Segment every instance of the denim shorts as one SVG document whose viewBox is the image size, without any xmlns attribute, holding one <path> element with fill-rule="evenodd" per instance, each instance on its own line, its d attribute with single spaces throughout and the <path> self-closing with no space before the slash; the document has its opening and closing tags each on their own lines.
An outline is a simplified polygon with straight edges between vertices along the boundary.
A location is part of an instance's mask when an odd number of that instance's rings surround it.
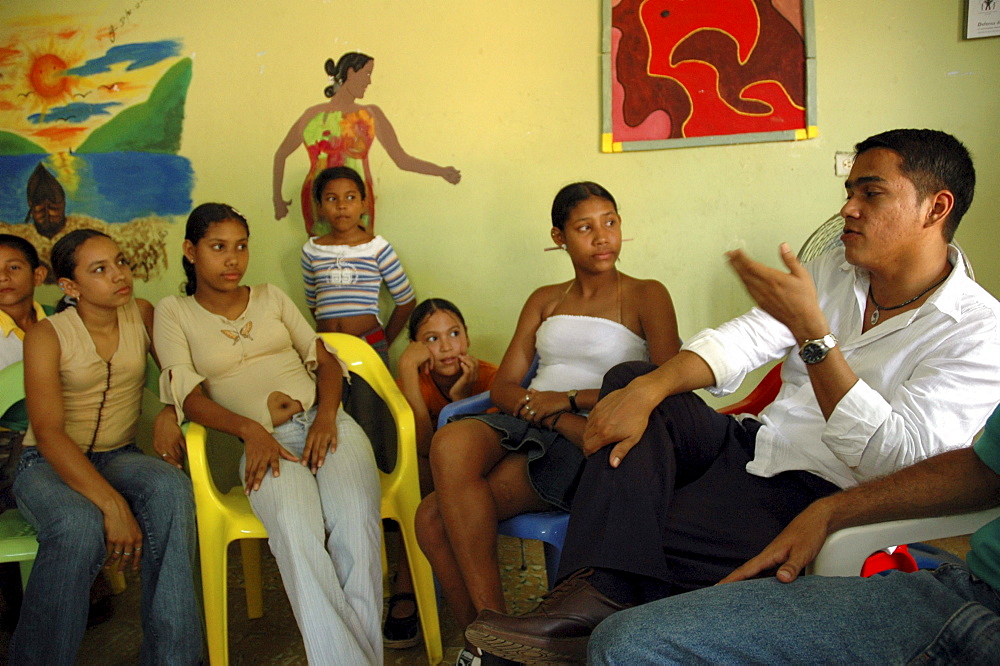
<svg viewBox="0 0 1000 666">
<path fill-rule="evenodd" d="M 541 498 L 564 511 L 569 511 L 586 458 L 578 446 L 556 432 L 538 428 L 524 420 L 507 414 L 490 413 L 485 414 L 461 416 L 451 419 L 473 418 L 489 425 L 501 435 L 501 445 L 508 450 L 526 454 L 529 479 L 534 489 Z"/>
</svg>

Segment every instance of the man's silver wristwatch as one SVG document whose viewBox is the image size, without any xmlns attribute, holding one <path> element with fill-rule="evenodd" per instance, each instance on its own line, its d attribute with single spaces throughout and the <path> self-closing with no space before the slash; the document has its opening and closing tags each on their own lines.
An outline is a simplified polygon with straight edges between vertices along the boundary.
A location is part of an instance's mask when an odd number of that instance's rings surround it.
<svg viewBox="0 0 1000 666">
<path fill-rule="evenodd" d="M 804 341 L 800 349 L 799 354 L 805 364 L 815 364 L 824 360 L 828 354 L 837 344 L 837 338 L 831 333 L 830 333 L 821 338 Z"/>
</svg>

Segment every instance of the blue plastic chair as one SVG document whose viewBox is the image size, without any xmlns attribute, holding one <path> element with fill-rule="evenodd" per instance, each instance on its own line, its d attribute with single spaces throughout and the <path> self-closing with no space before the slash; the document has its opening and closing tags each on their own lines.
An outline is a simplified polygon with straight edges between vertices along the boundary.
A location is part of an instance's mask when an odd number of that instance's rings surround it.
<svg viewBox="0 0 1000 666">
<path fill-rule="evenodd" d="M 551 590 L 557 580 L 557 573 L 570 516 L 568 512 L 556 511 L 522 514 L 498 523 L 498 533 L 508 536 L 524 539 L 535 539 L 543 542 L 545 560 L 548 585 Z"/>
</svg>

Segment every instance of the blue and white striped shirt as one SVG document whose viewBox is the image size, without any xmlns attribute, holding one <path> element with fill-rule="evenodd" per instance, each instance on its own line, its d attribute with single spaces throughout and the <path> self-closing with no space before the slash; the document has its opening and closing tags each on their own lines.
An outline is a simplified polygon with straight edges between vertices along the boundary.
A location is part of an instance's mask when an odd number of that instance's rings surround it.
<svg viewBox="0 0 1000 666">
<path fill-rule="evenodd" d="M 378 315 L 378 296 L 380 283 L 384 281 L 396 304 L 400 305 L 414 300 L 415 294 L 392 246 L 380 235 L 362 245 L 319 245 L 313 237 L 303 245 L 301 261 L 307 306 L 314 311 L 317 320 L 338 318 L 368 314 Z"/>
</svg>

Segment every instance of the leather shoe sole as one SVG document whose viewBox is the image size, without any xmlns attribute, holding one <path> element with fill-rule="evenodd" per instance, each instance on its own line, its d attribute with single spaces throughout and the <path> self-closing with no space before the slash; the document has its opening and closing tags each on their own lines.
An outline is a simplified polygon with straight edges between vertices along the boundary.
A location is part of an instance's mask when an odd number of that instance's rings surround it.
<svg viewBox="0 0 1000 666">
<path fill-rule="evenodd" d="M 570 638 L 560 638 L 542 637 L 504 630 L 494 626 L 490 622 L 489 611 L 483 611 L 478 619 L 466 629 L 466 639 L 485 651 L 497 656 L 520 663 L 545 666 L 586 663 L 589 636 Z"/>
<path fill-rule="evenodd" d="M 574 573 L 544 596 L 536 608 L 521 616 L 513 616 L 491 610 L 483 610 L 465 632 L 467 640 L 474 645 L 493 654 L 516 661 L 533 664 L 585 663 L 590 634 L 599 623 L 610 615 L 627 607 L 607 597 L 590 584 L 587 579 L 593 575 L 593 569 L 584 569 Z"/>
</svg>

